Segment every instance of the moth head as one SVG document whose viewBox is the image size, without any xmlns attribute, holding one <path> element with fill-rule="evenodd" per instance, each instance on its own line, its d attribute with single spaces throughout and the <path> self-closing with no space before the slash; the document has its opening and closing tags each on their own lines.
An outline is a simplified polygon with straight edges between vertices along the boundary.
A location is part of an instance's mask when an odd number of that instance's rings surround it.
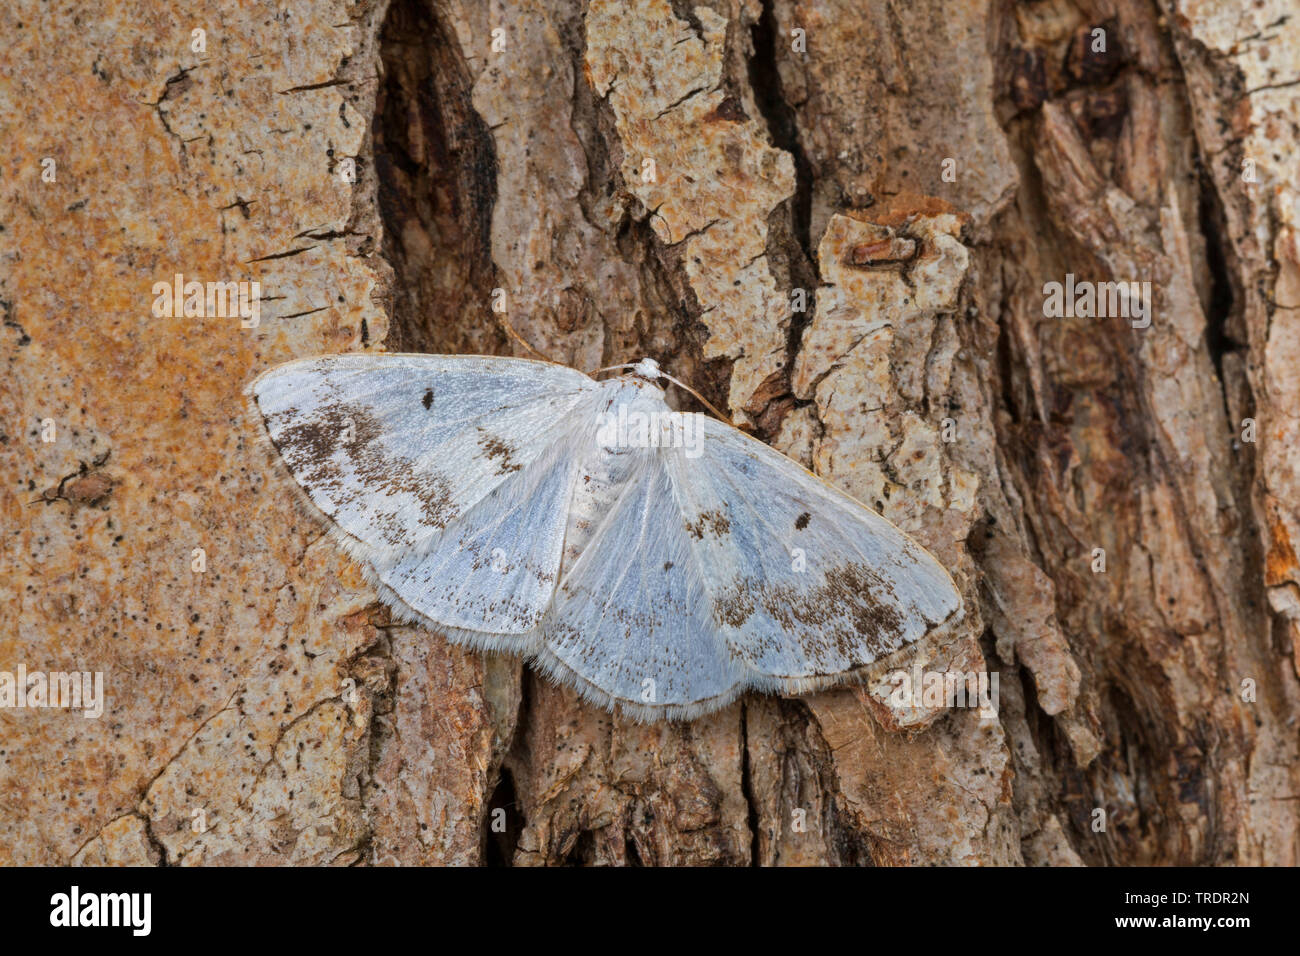
<svg viewBox="0 0 1300 956">
<path fill-rule="evenodd" d="M 655 384 L 663 377 L 663 373 L 655 360 L 647 357 L 642 359 L 641 361 L 631 366 L 631 374 L 635 377 L 640 378 Z"/>
</svg>

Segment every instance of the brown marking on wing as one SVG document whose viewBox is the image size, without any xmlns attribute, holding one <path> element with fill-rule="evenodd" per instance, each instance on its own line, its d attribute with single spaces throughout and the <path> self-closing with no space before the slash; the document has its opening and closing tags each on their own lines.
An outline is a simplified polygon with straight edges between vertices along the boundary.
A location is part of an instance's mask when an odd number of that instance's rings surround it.
<svg viewBox="0 0 1300 956">
<path fill-rule="evenodd" d="M 694 521 L 686 522 L 684 526 L 686 531 L 698 540 L 703 538 L 706 531 L 720 537 L 730 532 L 730 522 L 728 516 L 719 509 L 701 513 Z"/>
<path fill-rule="evenodd" d="M 522 466 L 513 461 L 514 450 L 497 436 L 490 435 L 480 429 L 481 433 L 478 443 L 490 459 L 497 461 L 497 474 L 505 474 L 521 470 Z"/>
<path fill-rule="evenodd" d="M 829 570 L 822 585 L 809 589 L 787 584 L 770 584 L 748 577 L 732 585 L 716 597 L 714 603 L 715 618 L 724 625 L 740 629 L 757 608 L 761 608 L 788 634 L 796 636 L 814 661 L 828 650 L 856 664 L 868 663 L 898 648 L 905 618 L 896 603 L 882 599 L 882 595 L 894 596 L 893 588 L 881 575 L 865 565 L 852 563 Z M 863 644 L 872 657 L 860 661 Z M 849 620 L 850 629 L 844 629 L 845 615 Z"/>
<path fill-rule="evenodd" d="M 440 474 L 424 478 L 417 476 L 413 463 L 392 454 L 376 443 L 385 428 L 363 405 L 341 403 L 323 408 L 317 418 L 299 421 L 300 411 L 289 409 L 268 420 L 268 428 L 275 446 L 303 488 L 310 491 L 327 490 L 336 501 L 343 490 L 342 476 L 332 458 L 341 450 L 364 485 L 363 491 L 408 494 L 420 503 L 422 520 L 435 528 L 443 528 L 458 515 L 449 483 Z M 399 542 L 403 534 L 396 512 L 375 514 L 382 534 L 390 541 Z M 282 429 L 275 428 L 280 421 L 288 421 Z M 313 494 L 313 501 L 320 501 L 319 496 Z"/>
<path fill-rule="evenodd" d="M 795 522 L 795 528 L 798 530 L 804 530 L 808 525 L 811 517 L 810 513 L 805 511 L 799 515 Z"/>
</svg>

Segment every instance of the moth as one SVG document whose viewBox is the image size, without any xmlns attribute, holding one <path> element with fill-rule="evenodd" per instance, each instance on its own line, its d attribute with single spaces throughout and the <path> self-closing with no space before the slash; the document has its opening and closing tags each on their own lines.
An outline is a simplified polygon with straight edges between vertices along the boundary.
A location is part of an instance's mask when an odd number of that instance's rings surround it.
<svg viewBox="0 0 1300 956">
<path fill-rule="evenodd" d="M 746 690 L 798 695 L 840 683 L 961 614 L 962 602 L 951 577 L 935 558 L 882 517 L 758 440 L 717 419 L 700 415 L 692 439 L 665 401 L 662 369 L 650 358 L 626 367 L 624 374 L 601 380 L 562 365 L 520 358 L 363 353 L 296 360 L 262 373 L 247 389 L 265 432 L 302 492 L 397 617 L 478 649 L 516 654 L 593 702 L 643 720 L 690 719 L 722 707 Z"/>
</svg>

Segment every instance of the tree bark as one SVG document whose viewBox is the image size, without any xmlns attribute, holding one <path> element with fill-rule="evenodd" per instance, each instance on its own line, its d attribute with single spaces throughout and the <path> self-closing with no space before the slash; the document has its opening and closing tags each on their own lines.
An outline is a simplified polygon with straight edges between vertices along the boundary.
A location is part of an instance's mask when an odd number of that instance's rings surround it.
<svg viewBox="0 0 1300 956">
<path fill-rule="evenodd" d="M 706 0 L 304 1 L 273 17 L 251 2 L 209 3 L 189 21 L 148 2 L 58 11 L 24 0 L 5 12 L 0 125 L 8 141 L 0 250 L 6 375 L 0 376 L 4 607 L 0 667 L 104 671 L 105 716 L 0 709 L 0 862 L 155 864 L 1272 864 L 1300 863 L 1300 564 L 1300 239 L 1300 25 L 1283 0 L 1230 4 L 1185 0 Z M 513 659 L 462 651 L 434 632 L 393 624 L 356 569 L 293 504 L 243 416 L 241 389 L 260 370 L 297 356 L 352 350 L 522 354 L 502 319 L 545 354 L 585 371 L 650 355 L 754 434 L 872 506 L 925 545 L 954 574 L 968 611 L 961 624 L 880 665 L 863 685 L 795 698 L 750 695 L 706 719 L 646 726 L 594 709 Z M 152 317 L 150 287 L 179 273 L 204 281 L 260 280 L 262 320 Z M 1000 712 L 895 703 L 889 674 L 911 668 L 998 673 Z M 1150 321 L 1048 314 L 1045 283 L 1149 282 Z"/>
</svg>

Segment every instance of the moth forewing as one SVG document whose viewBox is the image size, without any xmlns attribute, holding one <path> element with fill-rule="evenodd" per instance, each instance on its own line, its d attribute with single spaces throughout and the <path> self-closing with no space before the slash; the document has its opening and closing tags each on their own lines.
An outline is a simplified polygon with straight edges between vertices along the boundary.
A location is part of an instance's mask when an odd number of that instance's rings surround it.
<svg viewBox="0 0 1300 956">
<path fill-rule="evenodd" d="M 554 543 L 555 534 L 520 535 L 517 521 L 509 533 L 511 574 L 468 574 L 431 600 L 431 571 L 441 565 L 461 572 L 491 564 L 490 533 L 514 519 L 537 522 L 545 511 L 549 529 L 567 510 L 567 494 L 553 498 L 554 486 L 526 473 L 561 437 L 574 409 L 597 392 L 598 384 L 575 370 L 530 360 L 459 356 L 361 354 L 295 361 L 266 372 L 248 387 L 268 435 L 304 496 L 334 525 L 373 580 L 432 623 L 514 633 L 540 600 L 525 576 L 546 577 L 547 558 L 539 553 Z M 475 507 L 511 481 L 537 494 L 498 494 L 484 527 L 472 527 L 463 520 Z M 413 569 L 424 560 L 431 564 L 423 573 Z M 504 594 L 514 584 L 518 593 Z"/>
<path fill-rule="evenodd" d="M 685 516 L 718 622 L 733 653 L 759 674 L 754 685 L 795 690 L 824 685 L 827 676 L 854 671 L 915 641 L 956 613 L 962 602 L 947 572 L 928 553 L 886 520 L 770 448 L 720 422 L 706 423 L 705 454 L 698 463 L 677 462 L 673 474 L 682 498 L 705 508 Z"/>
</svg>

